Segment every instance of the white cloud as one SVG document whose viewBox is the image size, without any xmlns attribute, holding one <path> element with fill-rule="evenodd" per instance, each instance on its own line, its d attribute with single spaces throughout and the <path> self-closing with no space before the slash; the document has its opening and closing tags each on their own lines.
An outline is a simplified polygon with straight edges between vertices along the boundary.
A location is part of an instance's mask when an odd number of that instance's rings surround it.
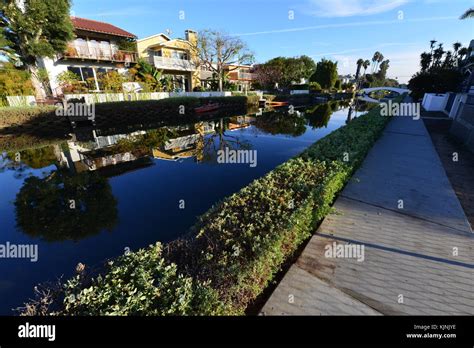
<svg viewBox="0 0 474 348">
<path fill-rule="evenodd" d="M 410 0 L 309 0 L 305 12 L 318 17 L 339 17 L 362 16 L 377 14 L 393 10 L 407 3 Z"/>
</svg>

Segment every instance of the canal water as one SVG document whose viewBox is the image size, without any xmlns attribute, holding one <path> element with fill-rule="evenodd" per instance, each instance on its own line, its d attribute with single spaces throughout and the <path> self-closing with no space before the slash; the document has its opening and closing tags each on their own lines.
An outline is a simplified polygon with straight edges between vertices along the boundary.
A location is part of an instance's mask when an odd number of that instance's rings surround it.
<svg viewBox="0 0 474 348">
<path fill-rule="evenodd" d="M 96 265 L 129 249 L 136 250 L 157 241 L 168 242 L 186 233 L 200 215 L 221 199 L 235 192 L 300 152 L 321 138 L 348 122 L 348 108 L 335 103 L 297 109 L 293 114 L 286 109 L 239 116 L 213 119 L 208 121 L 147 130 L 130 128 L 129 132 L 114 133 L 111 129 L 78 129 L 71 139 L 49 146 L 18 151 L 0 152 L 0 252 L 4 251 L 0 264 L 0 315 L 10 315 L 32 295 L 34 286 L 40 283 L 70 277 L 79 262 L 89 265 Z M 239 150 L 255 150 L 256 158 L 255 167 L 245 163 L 220 163 L 217 151 L 225 148 Z M 37 255 L 23 254 L 31 258 L 17 258 L 5 254 L 5 248 L 20 245 L 37 245 Z"/>
</svg>

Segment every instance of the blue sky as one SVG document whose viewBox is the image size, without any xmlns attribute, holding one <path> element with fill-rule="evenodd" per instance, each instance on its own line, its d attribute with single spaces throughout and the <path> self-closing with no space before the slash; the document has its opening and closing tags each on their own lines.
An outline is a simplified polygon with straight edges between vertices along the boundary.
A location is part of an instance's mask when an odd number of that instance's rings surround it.
<svg viewBox="0 0 474 348">
<path fill-rule="evenodd" d="M 139 0 L 73 0 L 73 15 L 112 23 L 135 34 L 141 38 L 171 29 L 173 37 L 183 37 L 185 28 L 197 30 L 211 28 L 240 36 L 254 53 L 257 61 L 262 62 L 277 56 L 295 56 L 306 54 L 317 61 L 323 57 L 338 61 L 339 73 L 355 73 L 355 63 L 358 58 L 370 59 L 376 50 L 381 51 L 391 61 L 388 77 L 398 77 L 399 81 L 405 82 L 418 70 L 419 54 L 428 49 L 430 40 L 435 39 L 443 43 L 446 48 L 451 48 L 453 42 L 458 41 L 467 46 L 474 37 L 474 19 L 459 21 L 459 16 L 468 8 L 474 5 L 473 0 L 266 0 Z"/>
</svg>

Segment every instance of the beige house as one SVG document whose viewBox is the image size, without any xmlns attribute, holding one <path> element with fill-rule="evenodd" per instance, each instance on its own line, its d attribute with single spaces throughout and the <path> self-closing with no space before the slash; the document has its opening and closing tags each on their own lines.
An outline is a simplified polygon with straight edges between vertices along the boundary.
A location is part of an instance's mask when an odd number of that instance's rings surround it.
<svg viewBox="0 0 474 348">
<path fill-rule="evenodd" d="M 137 40 L 137 46 L 139 57 L 147 60 L 158 69 L 162 70 L 164 75 L 168 75 L 172 77 L 173 85 L 173 89 L 179 91 L 192 91 L 192 89 L 200 84 L 200 76 L 199 70 L 196 64 L 196 58 L 191 47 L 195 47 L 197 40 L 197 32 L 190 30 L 185 30 L 185 39 L 172 39 L 167 35 L 162 33 L 141 39 Z"/>
</svg>

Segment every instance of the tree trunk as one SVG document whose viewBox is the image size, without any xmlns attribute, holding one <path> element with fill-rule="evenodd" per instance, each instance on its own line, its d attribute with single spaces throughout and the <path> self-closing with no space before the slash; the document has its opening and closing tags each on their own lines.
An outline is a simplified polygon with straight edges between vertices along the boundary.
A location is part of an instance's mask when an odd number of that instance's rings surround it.
<svg viewBox="0 0 474 348">
<path fill-rule="evenodd" d="M 224 91 L 223 90 L 223 77 L 221 73 L 219 73 L 219 81 L 218 79 L 219 84 L 218 87 L 220 92 Z"/>
<path fill-rule="evenodd" d="M 43 85 L 39 79 L 38 76 L 38 67 L 34 64 L 32 64 L 27 66 L 27 68 L 31 75 L 31 79 L 33 86 L 35 89 L 35 96 L 37 100 L 40 99 L 45 99 L 46 97 L 46 93 Z"/>
</svg>

